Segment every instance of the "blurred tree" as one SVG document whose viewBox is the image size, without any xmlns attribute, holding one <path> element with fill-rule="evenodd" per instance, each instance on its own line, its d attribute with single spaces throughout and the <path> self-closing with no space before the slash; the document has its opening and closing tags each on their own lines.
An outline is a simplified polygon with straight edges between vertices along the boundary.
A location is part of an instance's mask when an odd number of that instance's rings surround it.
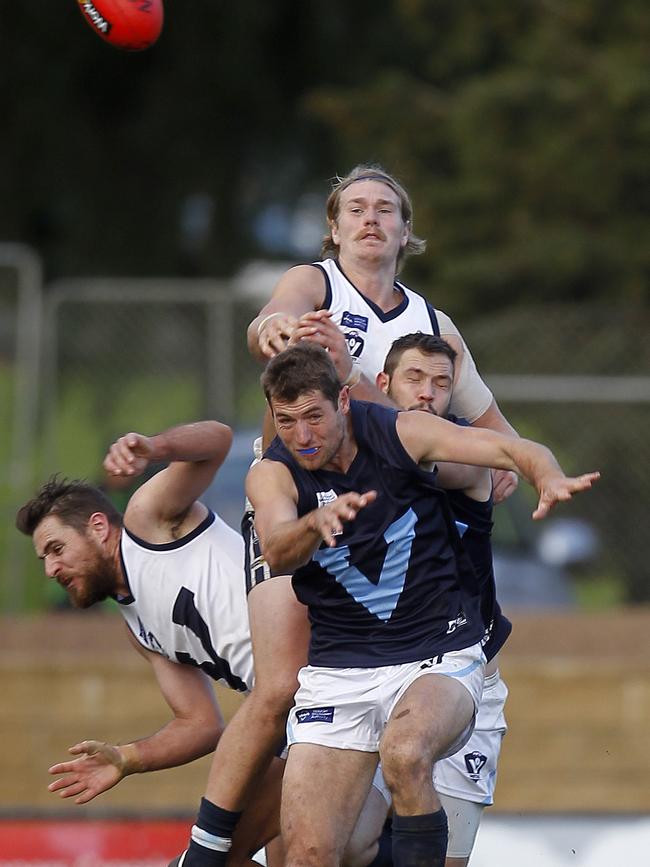
<svg viewBox="0 0 650 867">
<path fill-rule="evenodd" d="M 402 176 L 414 192 L 418 232 L 429 238 L 429 253 L 408 267 L 418 286 L 435 288 L 437 300 L 460 314 L 540 298 L 617 297 L 635 305 L 647 302 L 648 242 L 648 186 L 643 184 L 650 136 L 650 84 L 646 73 L 650 23 L 646 0 L 576 0 L 568 5 L 557 0 L 388 0 L 299 4 L 285 0 L 217 4 L 210 0 L 166 4 L 166 22 L 159 44 L 140 54 L 120 53 L 93 36 L 71 0 L 66 4 L 6 4 L 2 10 L 0 91 L 6 134 L 0 138 L 0 237 L 31 242 L 45 255 L 48 274 L 99 273 L 159 274 L 186 271 L 225 274 L 262 250 L 253 230 L 256 214 L 272 204 L 291 208 L 305 191 L 326 195 L 325 179 L 361 160 L 375 159 Z M 211 203 L 202 250 L 188 263 L 184 221 L 188 200 Z"/>
<path fill-rule="evenodd" d="M 541 0 L 512 4 L 498 0 L 443 2 L 436 0 L 402 0 L 396 4 L 410 48 L 407 63 L 400 52 L 374 77 L 360 80 L 354 86 L 322 87 L 308 96 L 305 108 L 336 133 L 336 146 L 351 164 L 369 155 L 400 174 L 415 194 L 417 231 L 429 239 L 428 255 L 408 266 L 421 285 L 434 287 L 440 305 L 450 304 L 458 315 L 539 299 L 617 298 L 630 304 L 647 304 L 650 257 L 648 158 L 650 139 L 650 80 L 647 75 L 650 16 L 644 0 L 627 0 L 613 7 L 598 0 L 578 0 L 570 4 Z"/>
</svg>

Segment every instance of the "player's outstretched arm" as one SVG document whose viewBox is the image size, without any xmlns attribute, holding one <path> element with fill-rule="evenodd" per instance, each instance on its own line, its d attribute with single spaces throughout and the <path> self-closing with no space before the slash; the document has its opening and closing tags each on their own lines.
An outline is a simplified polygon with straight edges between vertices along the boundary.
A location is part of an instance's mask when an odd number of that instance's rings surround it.
<svg viewBox="0 0 650 867">
<path fill-rule="evenodd" d="M 74 797 L 76 804 L 85 804 L 114 786 L 128 775 L 169 768 L 188 763 L 213 751 L 224 728 L 224 722 L 209 679 L 201 670 L 171 662 L 161 655 L 145 650 L 127 630 L 131 641 L 139 652 L 152 664 L 160 689 L 174 715 L 173 719 L 157 732 L 140 740 L 122 745 L 114 745 L 95 740 L 86 740 L 72 746 L 69 751 L 75 758 L 65 762 L 58 763 L 49 768 L 49 773 L 60 777 L 47 787 L 64 798 Z"/>
<path fill-rule="evenodd" d="M 589 489 L 599 477 L 599 473 L 589 473 L 573 478 L 566 476 L 552 453 L 547 447 L 533 441 L 503 435 L 486 429 L 457 426 L 439 418 L 417 411 L 399 413 L 397 421 L 398 434 L 411 457 L 418 462 L 442 460 L 510 470 L 520 473 L 540 494 L 538 506 L 532 517 L 536 519 L 545 517 L 555 503 L 569 500 L 574 493 Z"/>
<path fill-rule="evenodd" d="M 104 460 L 105 471 L 113 476 L 134 477 L 142 473 L 150 463 L 169 462 L 168 467 L 155 475 L 141 486 L 131 498 L 125 514 L 125 522 L 128 527 L 146 538 L 152 524 L 176 521 L 179 515 L 184 515 L 206 489 L 228 454 L 232 441 L 232 432 L 229 427 L 216 421 L 203 421 L 177 426 L 153 436 L 132 432 L 120 437 L 110 448 Z"/>
<path fill-rule="evenodd" d="M 331 503 L 297 518 L 297 492 L 289 471 L 283 464 L 275 461 L 264 460 L 249 470 L 246 483 L 246 493 L 255 511 L 255 528 L 260 541 L 262 553 L 270 569 L 276 574 L 289 574 L 308 562 L 323 541 L 330 547 L 336 546 L 336 535 L 342 532 L 344 523 L 354 519 L 360 510 L 376 498 L 376 492 L 372 491 L 362 494 L 351 492 L 339 497 Z"/>
<path fill-rule="evenodd" d="M 286 348 L 298 320 L 304 313 L 321 307 L 325 296 L 325 283 L 323 275 L 320 270 L 309 265 L 300 265 L 289 269 L 275 286 L 271 299 L 250 324 L 247 331 L 247 341 L 250 353 L 260 361 L 265 362 Z"/>
</svg>

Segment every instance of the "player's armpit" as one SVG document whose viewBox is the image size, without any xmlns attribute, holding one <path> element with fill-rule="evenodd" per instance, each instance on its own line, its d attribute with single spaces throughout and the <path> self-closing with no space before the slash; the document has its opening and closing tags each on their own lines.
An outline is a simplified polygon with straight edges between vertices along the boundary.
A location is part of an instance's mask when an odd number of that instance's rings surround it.
<svg viewBox="0 0 650 867">
<path fill-rule="evenodd" d="M 436 464 L 438 470 L 437 483 L 440 487 L 450 490 L 462 490 L 469 498 L 482 502 L 488 501 L 492 490 L 492 478 L 490 469 L 464 464 L 440 462 Z"/>
</svg>

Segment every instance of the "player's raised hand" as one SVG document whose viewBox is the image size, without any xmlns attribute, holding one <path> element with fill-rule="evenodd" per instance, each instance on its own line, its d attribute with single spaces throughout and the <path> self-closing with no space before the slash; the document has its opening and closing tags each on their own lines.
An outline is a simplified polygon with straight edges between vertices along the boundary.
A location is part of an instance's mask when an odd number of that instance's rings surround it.
<svg viewBox="0 0 650 867">
<path fill-rule="evenodd" d="M 325 543 L 330 547 L 335 547 L 336 543 L 335 537 L 343 532 L 344 523 L 354 520 L 361 509 L 376 500 L 377 492 L 372 490 L 362 494 L 351 492 L 338 496 L 335 500 L 320 508 L 313 510 L 310 514 L 309 527 L 320 534 Z"/>
<path fill-rule="evenodd" d="M 125 775 L 125 761 L 118 747 L 94 740 L 88 740 L 70 747 L 69 752 L 80 757 L 69 761 L 56 764 L 49 768 L 48 773 L 62 776 L 48 786 L 49 791 L 56 792 L 63 798 L 74 797 L 77 804 L 84 804 L 116 785 Z"/>
<path fill-rule="evenodd" d="M 310 340 L 317 343 L 328 351 L 333 362 L 340 380 L 344 383 L 349 378 L 353 365 L 345 335 L 332 319 L 332 313 L 328 310 L 309 311 L 299 318 L 288 345 L 292 345 L 304 340 Z"/>
<path fill-rule="evenodd" d="M 556 503 L 570 500 L 573 494 L 590 489 L 593 483 L 600 478 L 600 472 L 592 472 L 576 477 L 557 477 L 543 484 L 539 490 L 539 499 L 537 507 L 532 514 L 533 519 L 538 520 L 545 517 Z"/>
<path fill-rule="evenodd" d="M 286 348 L 297 323 L 296 318 L 292 315 L 278 312 L 269 315 L 261 320 L 258 326 L 257 335 L 260 352 L 269 359 L 274 357 Z"/>
<path fill-rule="evenodd" d="M 153 453 L 153 446 L 150 438 L 138 433 L 132 432 L 121 437 L 112 444 L 104 459 L 103 466 L 107 473 L 116 476 L 134 477 L 140 475 L 147 467 Z"/>
</svg>

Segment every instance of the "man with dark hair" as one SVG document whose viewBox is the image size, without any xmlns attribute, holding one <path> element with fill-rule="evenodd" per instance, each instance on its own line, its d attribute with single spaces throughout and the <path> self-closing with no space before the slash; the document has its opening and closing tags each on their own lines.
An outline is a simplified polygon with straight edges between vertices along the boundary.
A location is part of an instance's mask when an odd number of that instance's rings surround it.
<svg viewBox="0 0 650 867">
<path fill-rule="evenodd" d="M 132 432 L 118 439 L 110 448 L 103 465 L 111 477 L 136 478 L 153 462 L 169 462 L 168 466 L 146 481 L 130 498 L 123 519 L 101 491 L 83 482 L 52 479 L 16 514 L 18 530 L 33 537 L 36 553 L 44 563 L 46 575 L 61 584 L 74 606 L 83 609 L 110 597 L 115 599 L 126 623 L 129 640 L 151 665 L 163 695 L 175 716 L 160 731 L 135 741 L 118 746 L 91 739 L 72 746 L 73 759 L 54 765 L 49 772 L 60 777 L 50 785 L 50 790 L 83 805 L 118 783 L 124 776 L 181 765 L 212 752 L 225 728 L 212 686 L 212 680 L 245 693 L 253 684 L 253 664 L 243 576 L 243 546 L 241 537 L 198 500 L 225 459 L 232 441 L 230 428 L 213 420 L 176 427 L 152 437 Z M 284 762 L 278 759 L 270 768 L 240 824 L 230 857 L 233 865 L 250 864 L 250 854 L 278 833 L 280 780 Z"/>
<path fill-rule="evenodd" d="M 448 818 L 450 838 L 445 867 L 467 867 L 484 807 L 493 803 L 499 753 L 506 726 L 504 711 L 507 689 L 499 674 L 498 655 L 512 628 L 497 602 L 491 549 L 492 507 L 492 487 L 489 469 L 454 465 L 439 466 L 438 481 L 444 487 L 465 548 L 475 570 L 481 597 L 481 615 L 487 630 L 481 642 L 486 658 L 485 681 L 472 735 L 461 751 L 435 764 L 433 771 L 433 784 Z M 449 415 L 448 410 L 452 395 L 455 352 L 441 337 L 417 332 L 396 340 L 389 351 L 382 371 L 377 376 L 377 386 L 403 410 L 420 410 L 462 424 L 463 420 Z M 351 846 L 355 856 L 354 865 L 369 864 L 390 803 L 390 797 L 379 769 Z"/>
<path fill-rule="evenodd" d="M 476 578 L 462 547 L 444 493 L 435 485 L 436 471 L 424 471 L 420 464 L 441 461 L 496 467 L 520 472 L 540 493 L 534 518 L 543 518 L 554 504 L 590 487 L 598 473 L 567 479 L 549 450 L 536 443 L 475 428 L 457 426 L 426 412 L 395 410 L 349 399 L 349 388 L 342 386 L 334 402 L 303 372 L 321 367 L 328 383 L 340 382 L 328 352 L 306 341 L 274 357 L 261 378 L 279 435 L 246 479 L 261 551 L 271 574 L 292 574 L 295 594 L 308 607 L 312 629 L 308 665 L 300 671 L 298 690 L 287 728 L 290 747 L 283 785 L 282 832 L 287 851 L 287 867 L 337 867 L 370 788 L 379 757 L 394 807 L 393 860 L 397 867 L 443 867 L 447 843 L 446 819 L 430 778 L 433 763 L 460 748 L 470 736 L 483 683 L 484 657 L 480 644 L 484 636 Z"/>
</svg>

